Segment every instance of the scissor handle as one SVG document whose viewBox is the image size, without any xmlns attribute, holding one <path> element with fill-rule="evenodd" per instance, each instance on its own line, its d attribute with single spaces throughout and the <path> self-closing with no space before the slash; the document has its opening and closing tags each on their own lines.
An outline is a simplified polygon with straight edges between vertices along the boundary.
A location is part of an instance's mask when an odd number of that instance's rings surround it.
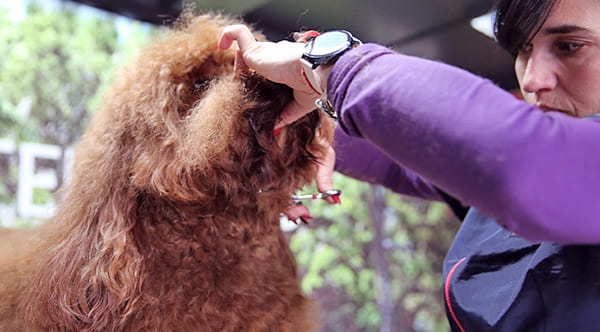
<svg viewBox="0 0 600 332">
<path fill-rule="evenodd" d="M 330 190 L 328 191 L 327 191 L 315 194 L 308 194 L 302 195 L 296 196 L 298 195 L 292 195 L 291 198 L 298 203 L 300 200 L 317 199 L 322 199 L 341 194 L 341 190 Z"/>
</svg>

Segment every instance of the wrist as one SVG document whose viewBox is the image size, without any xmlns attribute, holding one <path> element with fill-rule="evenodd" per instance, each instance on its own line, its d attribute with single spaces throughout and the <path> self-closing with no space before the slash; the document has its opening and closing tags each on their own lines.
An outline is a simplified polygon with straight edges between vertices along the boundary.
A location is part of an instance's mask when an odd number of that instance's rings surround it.
<svg viewBox="0 0 600 332">
<path fill-rule="evenodd" d="M 304 48 L 304 52 L 300 60 L 302 65 L 302 75 L 312 90 L 318 95 L 323 96 L 326 90 L 328 77 L 333 65 L 344 53 L 353 48 L 362 44 L 361 41 L 354 37 L 350 32 L 343 30 L 335 30 L 320 34 L 314 31 L 308 31 L 299 39 L 305 42 Z"/>
<path fill-rule="evenodd" d="M 331 70 L 332 65 L 326 65 L 320 66 L 314 69 L 312 68 L 312 64 L 305 60 L 306 59 L 301 58 L 300 60 L 302 69 L 302 75 L 304 79 L 312 91 L 319 96 L 323 96 L 326 91 L 328 76 Z"/>
<path fill-rule="evenodd" d="M 332 70 L 334 65 L 332 64 L 328 64 L 330 65 L 322 65 L 318 67 L 315 71 L 315 74 L 319 77 L 319 81 L 323 90 L 323 91 L 327 91 L 327 85 L 329 76 Z"/>
</svg>

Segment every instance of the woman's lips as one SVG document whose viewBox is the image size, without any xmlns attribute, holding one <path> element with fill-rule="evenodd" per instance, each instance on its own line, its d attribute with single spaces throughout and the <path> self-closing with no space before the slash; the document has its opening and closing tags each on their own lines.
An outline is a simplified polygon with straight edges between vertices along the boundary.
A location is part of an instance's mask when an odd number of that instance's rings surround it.
<svg viewBox="0 0 600 332">
<path fill-rule="evenodd" d="M 568 111 L 555 107 L 546 105 L 544 104 L 539 104 L 539 102 L 536 106 L 545 112 L 550 111 L 558 112 L 569 115 L 572 115 L 572 113 Z"/>
</svg>

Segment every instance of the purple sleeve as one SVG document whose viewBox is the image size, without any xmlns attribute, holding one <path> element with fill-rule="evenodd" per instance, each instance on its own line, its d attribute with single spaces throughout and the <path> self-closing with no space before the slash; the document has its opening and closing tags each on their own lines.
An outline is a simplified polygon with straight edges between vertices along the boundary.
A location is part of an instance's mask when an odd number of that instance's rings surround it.
<svg viewBox="0 0 600 332">
<path fill-rule="evenodd" d="M 464 204 L 475 207 L 495 220 L 505 228 L 531 240 L 547 240 L 568 243 L 600 243 L 600 220 L 598 199 L 600 195 L 600 150 L 594 146 L 600 141 L 600 123 L 573 118 L 555 112 L 545 113 L 535 107 L 517 99 L 491 82 L 454 67 L 418 58 L 400 55 L 378 45 L 368 44 L 347 52 L 335 65 L 328 81 L 329 96 L 340 115 L 340 126 L 347 135 L 367 139 L 394 162 L 407 168 L 458 199 Z"/>
<path fill-rule="evenodd" d="M 397 193 L 408 195 L 431 200 L 442 200 L 438 192 L 433 185 L 422 178 L 413 172 L 397 164 L 374 145 L 367 140 L 353 136 L 349 136 L 344 132 L 338 128 L 335 134 L 335 139 L 334 148 L 336 152 L 336 159 L 335 170 L 343 174 L 370 183 L 383 185 Z"/>
</svg>

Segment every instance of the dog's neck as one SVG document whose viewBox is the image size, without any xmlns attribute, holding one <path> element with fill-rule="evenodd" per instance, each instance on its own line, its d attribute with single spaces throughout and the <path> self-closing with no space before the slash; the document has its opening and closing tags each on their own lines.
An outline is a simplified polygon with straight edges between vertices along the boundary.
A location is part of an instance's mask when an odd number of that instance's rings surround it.
<svg viewBox="0 0 600 332">
<path fill-rule="evenodd" d="M 150 197 L 139 200 L 138 215 L 134 232 L 137 242 L 144 248 L 146 244 L 152 247 L 154 252 L 166 243 L 165 239 L 169 237 L 176 241 L 186 241 L 200 243 L 212 243 L 208 238 L 220 237 L 232 239 L 231 245 L 235 245 L 236 239 L 241 244 L 245 241 L 245 237 L 255 234 L 263 234 L 275 233 L 279 231 L 279 213 L 277 209 L 285 200 L 273 200 L 274 194 L 256 196 L 251 199 L 235 202 L 224 202 L 208 206 L 200 204 L 196 205 L 192 203 L 179 204 L 163 200 L 159 197 Z M 168 250 L 173 250 L 170 243 Z"/>
</svg>

